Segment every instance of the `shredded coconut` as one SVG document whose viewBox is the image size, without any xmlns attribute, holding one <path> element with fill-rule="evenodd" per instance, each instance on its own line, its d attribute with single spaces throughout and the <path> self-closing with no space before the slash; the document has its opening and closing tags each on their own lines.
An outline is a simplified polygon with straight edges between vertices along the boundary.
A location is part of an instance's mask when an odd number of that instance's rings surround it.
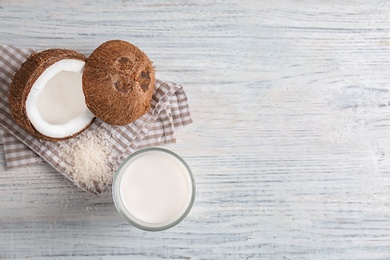
<svg viewBox="0 0 390 260">
<path fill-rule="evenodd" d="M 86 130 L 75 138 L 73 138 L 71 142 L 63 143 L 59 143 L 59 149 L 61 149 L 66 156 L 65 156 L 63 165 L 66 172 L 73 177 L 73 182 L 81 187 L 99 192 L 112 183 L 112 179 L 114 171 L 113 167 L 109 163 L 109 157 L 112 153 L 112 145 L 109 141 L 108 132 L 101 128 L 94 130 Z"/>
</svg>

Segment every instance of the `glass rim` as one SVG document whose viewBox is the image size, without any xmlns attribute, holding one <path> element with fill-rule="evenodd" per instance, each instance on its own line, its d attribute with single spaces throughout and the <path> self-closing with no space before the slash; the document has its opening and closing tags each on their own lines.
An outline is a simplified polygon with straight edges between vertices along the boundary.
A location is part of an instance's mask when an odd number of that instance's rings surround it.
<svg viewBox="0 0 390 260">
<path fill-rule="evenodd" d="M 122 217 L 130 224 L 139 229 L 147 231 L 160 231 L 168 229 L 173 227 L 180 223 L 189 213 L 191 210 L 195 200 L 195 194 L 196 190 L 195 183 L 192 171 L 190 167 L 182 157 L 175 153 L 167 149 L 158 147 L 151 147 L 147 148 L 144 148 L 137 151 L 128 156 L 120 165 L 115 173 L 113 180 L 112 189 L 112 195 L 115 207 Z M 191 197 L 185 211 L 178 218 L 171 222 L 167 224 L 160 226 L 150 226 L 141 224 L 135 221 L 128 216 L 130 214 L 125 208 L 122 201 L 120 194 L 119 180 L 123 174 L 122 168 L 123 170 L 127 163 L 137 156 L 150 151 L 156 151 L 165 153 L 170 155 L 174 157 L 180 161 L 186 169 L 188 174 L 190 178 L 191 193 Z M 144 223 L 146 222 L 140 221 Z"/>
</svg>

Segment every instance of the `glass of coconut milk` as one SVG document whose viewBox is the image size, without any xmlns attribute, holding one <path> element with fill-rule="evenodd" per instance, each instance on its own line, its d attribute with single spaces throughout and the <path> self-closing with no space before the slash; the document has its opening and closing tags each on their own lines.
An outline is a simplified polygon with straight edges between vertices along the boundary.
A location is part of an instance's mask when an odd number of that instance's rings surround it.
<svg viewBox="0 0 390 260">
<path fill-rule="evenodd" d="M 114 176 L 112 193 L 114 202 L 118 211 L 129 223 L 138 228 L 149 231 L 158 231 L 170 228 L 182 221 L 187 215 L 191 209 L 195 198 L 195 182 L 190 168 L 186 162 L 179 156 L 171 151 L 160 148 L 147 148 L 136 152 L 129 156 L 122 164 Z"/>
</svg>

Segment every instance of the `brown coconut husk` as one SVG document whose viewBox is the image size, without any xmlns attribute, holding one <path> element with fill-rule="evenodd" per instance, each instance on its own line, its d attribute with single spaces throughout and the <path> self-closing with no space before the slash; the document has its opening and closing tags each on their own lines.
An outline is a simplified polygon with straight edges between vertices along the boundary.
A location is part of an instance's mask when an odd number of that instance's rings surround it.
<svg viewBox="0 0 390 260">
<path fill-rule="evenodd" d="M 149 110 L 154 89 L 155 79 L 154 69 L 150 60 L 141 50 L 129 42 L 118 40 L 112 40 L 102 44 L 96 49 L 93 52 L 87 60 L 83 74 L 83 89 L 87 106 L 94 115 L 107 123 L 115 125 L 125 125 L 132 122 L 144 114 Z"/>
<path fill-rule="evenodd" d="M 89 125 L 82 130 L 70 136 L 62 138 L 55 138 L 44 135 L 36 130 L 28 117 L 26 109 L 26 103 L 27 97 L 34 83 L 45 70 L 46 68 L 63 59 L 74 59 L 83 61 L 87 60 L 85 56 L 72 50 L 62 49 L 50 49 L 40 52 L 34 53 L 28 57 L 15 74 L 12 82 L 9 88 L 9 95 L 8 99 L 11 112 L 16 123 L 23 128 L 30 134 L 36 137 L 50 141 L 58 141 L 71 138 L 85 130 Z"/>
</svg>

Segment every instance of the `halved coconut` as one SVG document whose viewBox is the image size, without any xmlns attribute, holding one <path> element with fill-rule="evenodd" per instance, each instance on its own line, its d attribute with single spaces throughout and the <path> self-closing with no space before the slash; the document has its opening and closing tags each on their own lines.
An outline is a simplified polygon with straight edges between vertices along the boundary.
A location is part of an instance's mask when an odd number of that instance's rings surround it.
<svg viewBox="0 0 390 260">
<path fill-rule="evenodd" d="M 110 124 L 117 125 L 127 125 L 143 115 L 149 110 L 154 89 L 155 79 L 152 63 L 146 55 L 138 48 L 129 42 L 118 40 L 112 40 L 102 44 L 96 49 L 93 52 L 87 60 L 83 75 L 83 89 L 87 106 L 100 119 Z"/>
<path fill-rule="evenodd" d="M 15 121 L 19 125 L 32 135 L 44 139 L 52 141 L 57 141 L 70 138 L 78 134 L 87 128 L 93 121 L 95 117 L 91 112 L 86 105 L 82 89 L 82 75 L 86 60 L 85 56 L 72 50 L 60 49 L 51 49 L 32 54 L 22 65 L 16 73 L 10 86 L 9 103 L 12 114 Z"/>
</svg>

